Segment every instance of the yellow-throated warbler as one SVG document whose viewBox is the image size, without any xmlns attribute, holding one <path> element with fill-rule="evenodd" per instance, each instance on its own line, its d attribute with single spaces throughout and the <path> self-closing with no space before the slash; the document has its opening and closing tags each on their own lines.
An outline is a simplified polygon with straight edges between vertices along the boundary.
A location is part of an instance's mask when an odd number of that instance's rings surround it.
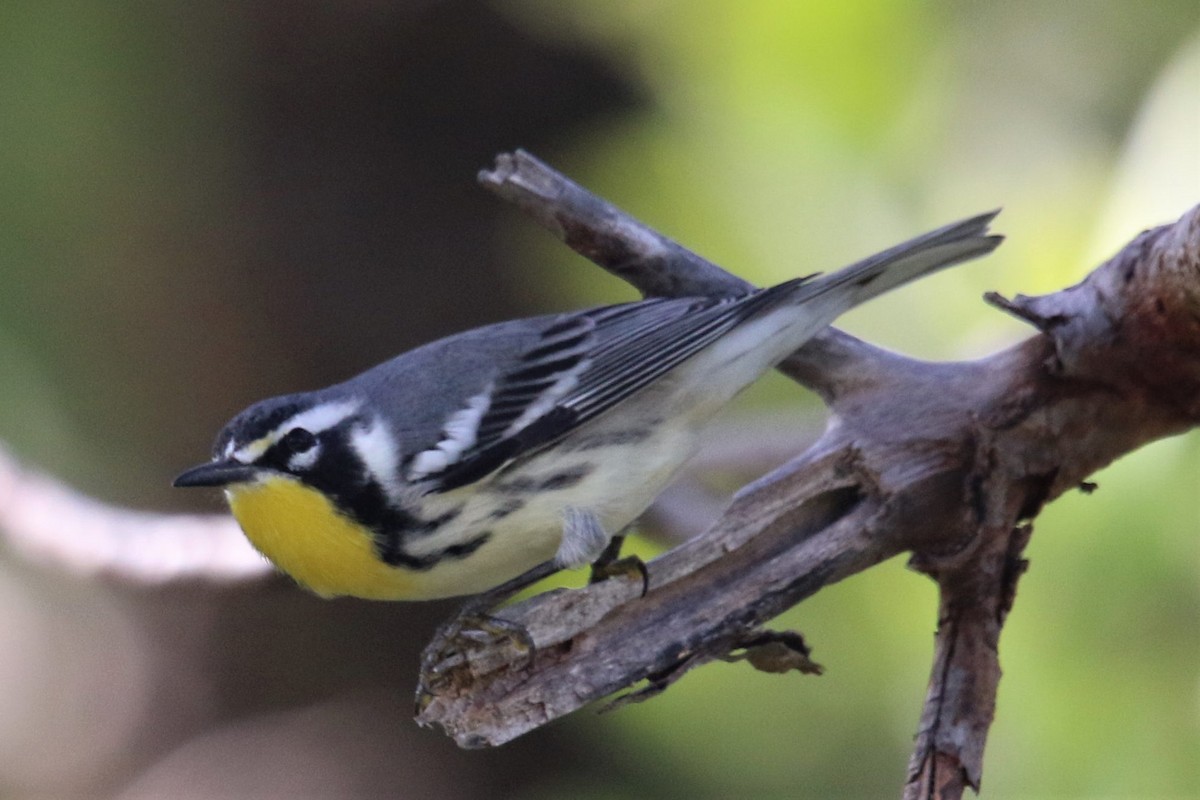
<svg viewBox="0 0 1200 800">
<path fill-rule="evenodd" d="M 733 397 L 851 307 L 924 274 L 992 251 L 1001 239 L 987 234 L 990 213 L 931 232 L 832 274 L 800 279 L 733 297 L 655 299 L 493 324 L 427 344 L 326 389 L 266 399 L 238 414 L 218 435 L 212 460 L 177 477 L 175 486 L 223 486 L 233 513 L 253 545 L 296 581 L 321 595 L 392 599 L 428 599 L 486 591 L 546 562 L 564 568 L 594 561 L 611 539 L 639 516 L 692 453 L 705 423 Z"/>
</svg>

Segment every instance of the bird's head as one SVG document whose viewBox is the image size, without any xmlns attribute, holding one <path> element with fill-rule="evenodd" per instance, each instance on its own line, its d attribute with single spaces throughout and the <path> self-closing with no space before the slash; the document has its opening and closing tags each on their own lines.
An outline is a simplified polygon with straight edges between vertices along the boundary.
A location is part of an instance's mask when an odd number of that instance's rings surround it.
<svg viewBox="0 0 1200 800">
<path fill-rule="evenodd" d="M 177 477 L 173 484 L 178 487 L 217 486 L 223 487 L 252 482 L 268 477 L 290 477 L 325 489 L 331 482 L 343 484 L 360 480 L 364 464 L 354 445 L 355 436 L 362 437 L 360 403 L 348 398 L 332 399 L 314 393 L 281 396 L 258 402 L 237 415 L 223 428 L 216 440 L 211 461 L 188 470 Z"/>
</svg>

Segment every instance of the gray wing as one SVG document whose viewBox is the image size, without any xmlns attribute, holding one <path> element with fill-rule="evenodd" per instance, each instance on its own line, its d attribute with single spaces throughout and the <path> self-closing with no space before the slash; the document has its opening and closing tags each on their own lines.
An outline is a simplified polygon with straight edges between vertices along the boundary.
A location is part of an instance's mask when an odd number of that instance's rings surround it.
<svg viewBox="0 0 1200 800">
<path fill-rule="evenodd" d="M 458 365 L 433 363 L 434 371 L 445 377 L 448 371 L 471 383 L 440 394 L 460 406 L 449 411 L 424 401 L 404 405 L 439 413 L 438 423 L 421 425 L 427 434 L 441 429 L 441 439 L 406 462 L 408 478 L 431 492 L 442 492 L 474 482 L 510 461 L 537 451 L 628 398 L 748 319 L 784 302 L 805 303 L 827 294 L 820 312 L 825 320 L 876 295 L 935 270 L 990 252 L 1002 238 L 986 234 L 995 211 L 942 227 L 814 281 L 804 277 L 745 295 L 722 298 L 658 299 L 502 325 L 453 339 Z M 519 337 L 501 345 L 498 334 L 502 329 Z M 448 354 L 444 346 L 426 353 Z"/>
<path fill-rule="evenodd" d="M 536 341 L 508 365 L 502 365 L 492 383 L 451 416 L 444 428 L 445 436 L 434 448 L 415 455 L 407 464 L 407 476 L 429 492 L 443 492 L 475 482 L 505 464 L 540 449 L 615 406 L 700 351 L 747 318 L 761 312 L 808 278 L 804 278 L 745 295 L 720 298 L 655 299 L 599 308 L 549 318 Z"/>
</svg>

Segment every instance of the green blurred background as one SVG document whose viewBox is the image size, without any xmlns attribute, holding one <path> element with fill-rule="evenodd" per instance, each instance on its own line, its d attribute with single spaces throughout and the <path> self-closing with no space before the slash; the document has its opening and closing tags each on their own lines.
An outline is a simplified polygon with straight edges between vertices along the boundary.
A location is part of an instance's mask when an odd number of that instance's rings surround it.
<svg viewBox="0 0 1200 800">
<path fill-rule="evenodd" d="M 979 301 L 983 291 L 1046 293 L 1073 283 L 1141 229 L 1172 220 L 1200 200 L 1200 6 L 1195 2 L 832 2 L 357 0 L 342 2 L 48 2 L 0 5 L 0 439 L 24 459 L 109 502 L 165 510 L 218 510 L 217 498 L 170 492 L 170 477 L 202 456 L 225 418 L 261 396 L 326 384 L 427 339 L 508 316 L 630 298 L 633 292 L 571 254 L 473 183 L 497 151 L 523 146 L 685 244 L 759 284 L 834 267 L 949 220 L 1004 205 L 997 227 L 1010 238 L 993 258 L 927 280 L 847 316 L 846 329 L 890 348 L 933 359 L 980 357 L 1030 333 Z M 781 620 L 804 631 L 828 673 L 820 678 L 764 676 L 742 665 L 705 666 L 652 702 L 602 717 L 584 713 L 494 752 L 464 753 L 409 720 L 418 648 L 453 604 L 396 605 L 314 600 L 278 580 L 231 588 L 192 583 L 143 588 L 31 565 L 0 549 L 0 797 L 858 798 L 898 796 L 925 688 L 937 602 L 932 584 L 895 561 L 822 593 Z M 1200 797 L 1200 511 L 1195 498 L 1200 442 L 1195 435 L 1146 447 L 1098 475 L 1099 492 L 1060 499 L 1040 519 L 1028 554 L 1032 561 L 1002 641 L 1003 681 L 983 779 L 986 798 Z M 787 404 L 800 419 L 821 413 L 812 397 L 774 376 L 749 393 L 736 414 Z"/>
</svg>

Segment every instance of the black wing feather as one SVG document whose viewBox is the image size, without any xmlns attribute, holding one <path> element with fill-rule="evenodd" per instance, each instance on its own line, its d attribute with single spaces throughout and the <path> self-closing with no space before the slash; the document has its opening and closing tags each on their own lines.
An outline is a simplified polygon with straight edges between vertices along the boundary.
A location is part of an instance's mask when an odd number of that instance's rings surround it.
<svg viewBox="0 0 1200 800">
<path fill-rule="evenodd" d="M 430 492 L 443 492 L 475 482 L 510 461 L 540 449 L 621 402 L 717 340 L 735 326 L 791 293 L 790 289 L 807 278 L 741 296 L 713 298 L 657 299 L 587 310 L 556 321 L 507 373 L 499 377 L 487 411 L 479 422 L 474 444 L 443 470 L 425 477 Z M 575 381 L 538 416 L 514 430 L 513 425 L 532 407 L 569 379 Z"/>
</svg>

